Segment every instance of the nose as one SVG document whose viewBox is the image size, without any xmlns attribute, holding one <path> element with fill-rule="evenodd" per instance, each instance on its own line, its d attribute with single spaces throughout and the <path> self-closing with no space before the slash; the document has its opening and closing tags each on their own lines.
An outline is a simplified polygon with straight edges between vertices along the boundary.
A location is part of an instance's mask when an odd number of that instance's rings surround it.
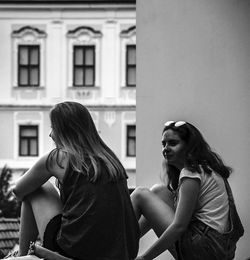
<svg viewBox="0 0 250 260">
<path fill-rule="evenodd" d="M 169 153 L 170 151 L 170 147 L 166 144 L 163 148 L 162 152 L 163 152 L 164 155 Z"/>
<path fill-rule="evenodd" d="M 52 129 L 49 135 L 49 137 L 53 139 L 53 132 Z"/>
<path fill-rule="evenodd" d="M 169 151 L 170 149 L 169 145 L 166 143 L 163 149 L 166 151 Z"/>
</svg>

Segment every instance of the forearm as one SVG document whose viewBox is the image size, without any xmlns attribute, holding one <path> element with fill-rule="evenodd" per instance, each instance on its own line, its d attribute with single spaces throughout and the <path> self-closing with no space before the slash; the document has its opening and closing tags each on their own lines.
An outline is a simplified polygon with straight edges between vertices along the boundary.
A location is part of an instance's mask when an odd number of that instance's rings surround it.
<svg viewBox="0 0 250 260">
<path fill-rule="evenodd" d="M 178 226 L 173 224 L 168 227 L 168 228 L 159 238 L 143 255 L 143 256 L 146 260 L 150 260 L 155 258 L 162 253 L 170 248 L 174 244 L 184 231 L 186 229 L 182 226 Z"/>
<path fill-rule="evenodd" d="M 47 182 L 52 175 L 47 169 L 46 167 L 46 163 L 47 155 L 45 155 L 38 160 L 25 174 L 18 179 L 12 191 L 18 200 L 23 200 L 23 198 L 27 195 L 31 193 L 40 187 L 46 182 Z"/>
<path fill-rule="evenodd" d="M 38 188 L 35 186 L 27 186 L 24 182 L 23 184 L 22 180 L 19 180 L 13 188 L 12 187 L 12 192 L 15 196 L 18 201 L 23 201 L 25 197 L 26 196 L 36 190 Z M 21 182 L 21 186 L 20 184 Z"/>
</svg>

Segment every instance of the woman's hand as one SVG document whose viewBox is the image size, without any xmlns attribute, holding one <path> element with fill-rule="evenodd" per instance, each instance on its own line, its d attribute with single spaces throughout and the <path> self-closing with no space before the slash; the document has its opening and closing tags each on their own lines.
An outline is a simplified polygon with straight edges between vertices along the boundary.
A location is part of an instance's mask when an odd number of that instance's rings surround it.
<svg viewBox="0 0 250 260">
<path fill-rule="evenodd" d="M 47 249 L 34 243 L 31 243 L 30 245 L 29 254 L 34 255 L 42 259 L 51 260 L 72 260 L 71 258 L 63 257 L 65 256 L 61 255 L 58 253 Z"/>
</svg>

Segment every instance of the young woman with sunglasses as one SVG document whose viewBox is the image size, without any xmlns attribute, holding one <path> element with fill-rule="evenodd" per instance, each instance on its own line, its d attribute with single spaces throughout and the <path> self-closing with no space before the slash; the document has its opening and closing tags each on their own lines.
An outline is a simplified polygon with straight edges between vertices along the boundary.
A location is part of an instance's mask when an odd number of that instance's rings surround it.
<svg viewBox="0 0 250 260">
<path fill-rule="evenodd" d="M 131 202 L 127 185 L 127 176 L 124 168 L 114 153 L 103 141 L 97 131 L 88 109 L 79 103 L 73 102 L 63 102 L 54 106 L 50 112 L 51 130 L 50 137 L 54 140 L 56 148 L 49 153 L 39 159 L 37 163 L 23 175 L 12 191 L 22 202 L 20 227 L 19 256 L 27 255 L 31 241 L 36 241 L 38 234 L 45 248 L 50 250 L 45 250 L 32 244 L 32 252 L 47 259 L 65 259 L 61 256 L 72 259 L 97 260 L 115 259 L 124 260 L 130 260 L 135 258 L 138 252 L 139 230 L 138 223 Z M 60 196 L 53 185 L 49 181 L 50 177 L 55 177 L 59 184 Z M 55 256 L 55 252 L 60 253 Z"/>
<path fill-rule="evenodd" d="M 165 123 L 162 134 L 162 141 L 163 169 L 167 178 L 167 185 L 156 185 L 150 190 L 146 188 L 138 188 L 131 194 L 132 202 L 140 225 L 141 237 L 152 228 L 158 237 L 155 242 L 142 256 L 138 256 L 135 260 L 150 260 L 156 257 L 168 249 L 175 259 L 194 260 L 228 260 L 234 258 L 237 240 L 242 236 L 244 231 L 235 207 L 230 187 L 227 180 L 231 172 L 230 168 L 225 166 L 221 158 L 214 152 L 211 149 L 197 128 L 191 124 L 183 121 L 169 121 Z"/>
</svg>

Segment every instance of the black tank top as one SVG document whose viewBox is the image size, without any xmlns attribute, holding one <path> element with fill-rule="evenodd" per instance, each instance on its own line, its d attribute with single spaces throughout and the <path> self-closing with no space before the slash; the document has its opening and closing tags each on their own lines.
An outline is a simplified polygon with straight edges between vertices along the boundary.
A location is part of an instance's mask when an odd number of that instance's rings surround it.
<svg viewBox="0 0 250 260">
<path fill-rule="evenodd" d="M 100 179 L 94 183 L 89 182 L 85 174 L 74 171 L 69 168 L 66 173 L 61 189 L 61 197 L 63 205 L 62 220 L 62 224 L 57 237 L 57 243 L 68 255 L 74 258 L 85 260 L 124 260 L 133 259 L 137 256 L 139 244 L 139 230 L 138 223 L 133 210 L 127 186 L 127 182 L 125 178 L 117 181 L 110 181 L 107 174 L 107 169 L 102 162 L 102 171 Z"/>
</svg>

